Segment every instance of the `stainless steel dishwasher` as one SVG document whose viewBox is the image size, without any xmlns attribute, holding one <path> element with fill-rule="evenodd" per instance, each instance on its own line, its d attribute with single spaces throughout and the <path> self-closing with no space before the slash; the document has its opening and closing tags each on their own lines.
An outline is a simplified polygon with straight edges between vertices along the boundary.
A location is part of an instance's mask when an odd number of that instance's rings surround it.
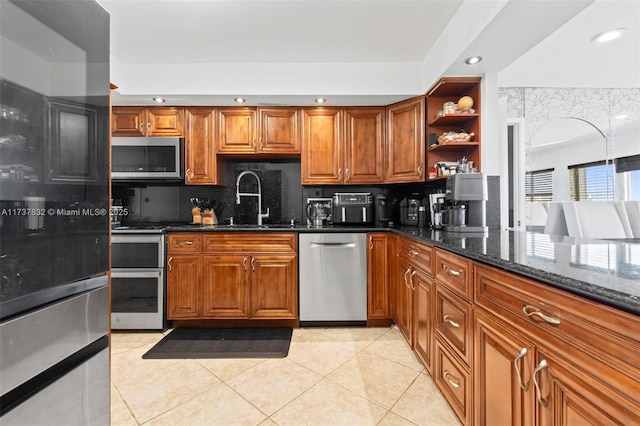
<svg viewBox="0 0 640 426">
<path fill-rule="evenodd" d="M 299 276 L 300 322 L 342 322 L 367 321 L 367 282 L 366 233 L 300 233 L 299 238 Z"/>
</svg>

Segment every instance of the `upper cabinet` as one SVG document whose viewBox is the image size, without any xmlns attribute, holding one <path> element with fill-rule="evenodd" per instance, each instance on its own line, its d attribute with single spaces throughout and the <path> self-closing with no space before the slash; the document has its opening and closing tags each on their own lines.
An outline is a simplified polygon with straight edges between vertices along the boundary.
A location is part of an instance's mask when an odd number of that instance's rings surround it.
<svg viewBox="0 0 640 426">
<path fill-rule="evenodd" d="M 427 131 L 429 143 L 427 158 L 430 169 L 440 162 L 454 163 L 464 157 L 473 162 L 473 166 L 481 172 L 480 161 L 481 157 L 480 143 L 481 139 L 480 116 L 481 101 L 480 96 L 480 77 L 444 77 L 427 94 Z M 465 96 L 464 102 L 458 106 L 458 102 Z"/>
<path fill-rule="evenodd" d="M 384 183 L 384 174 L 385 108 L 375 107 L 330 108 L 320 107 L 316 108 L 303 108 L 302 141 L 302 184 L 357 184 Z"/>
<path fill-rule="evenodd" d="M 238 107 L 220 108 L 218 116 L 218 124 L 217 153 L 229 155 L 256 154 L 300 154 L 299 114 L 299 109 L 294 107 L 272 107 L 262 108 Z"/>
<path fill-rule="evenodd" d="M 386 182 L 390 183 L 409 182 L 421 182 L 425 180 L 425 134 L 424 130 L 425 114 L 425 107 L 424 96 L 412 99 L 389 106 L 386 110 L 387 118 L 387 169 Z"/>
<path fill-rule="evenodd" d="M 225 176 L 224 164 L 220 158 L 216 156 L 214 151 L 215 129 L 215 117 L 216 109 L 208 107 L 193 107 L 186 110 L 185 155 L 185 183 L 191 185 L 220 185 L 224 184 Z"/>
<path fill-rule="evenodd" d="M 184 108 L 180 107 L 112 107 L 112 120 L 111 124 L 112 136 L 165 136 L 180 137 L 184 136 Z"/>
</svg>

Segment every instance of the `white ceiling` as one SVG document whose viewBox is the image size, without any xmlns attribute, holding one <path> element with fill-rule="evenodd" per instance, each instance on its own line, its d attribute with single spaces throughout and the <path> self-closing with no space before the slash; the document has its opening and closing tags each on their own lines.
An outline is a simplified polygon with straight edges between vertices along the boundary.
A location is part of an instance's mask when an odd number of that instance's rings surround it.
<svg viewBox="0 0 640 426">
<path fill-rule="evenodd" d="M 640 1 L 634 0 L 581 0 L 564 1 L 540 0 L 368 0 L 214 0 L 210 1 L 172 0 L 97 0 L 111 13 L 111 79 L 119 88 L 113 98 L 115 105 L 151 104 L 151 96 L 161 95 L 174 105 L 230 105 L 234 96 L 244 96 L 250 105 L 270 104 L 311 105 L 316 96 L 327 96 L 330 105 L 384 105 L 426 92 L 441 75 L 478 75 L 495 72 L 499 84 L 507 86 L 568 85 L 586 87 L 640 87 L 639 41 Z M 600 49 L 603 61 L 592 55 L 585 59 L 593 33 L 611 26 L 630 28 L 617 46 L 626 50 L 624 55 Z M 465 56 L 479 53 L 486 59 L 472 68 L 462 64 Z M 554 84 L 551 77 L 561 77 L 562 84 Z M 615 77 L 617 81 L 603 80 L 602 76 Z"/>
</svg>

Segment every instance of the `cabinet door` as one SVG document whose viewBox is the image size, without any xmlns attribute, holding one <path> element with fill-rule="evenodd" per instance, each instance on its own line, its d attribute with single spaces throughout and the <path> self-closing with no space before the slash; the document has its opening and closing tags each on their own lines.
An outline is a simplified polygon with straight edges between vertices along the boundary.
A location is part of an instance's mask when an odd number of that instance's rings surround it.
<svg viewBox="0 0 640 426">
<path fill-rule="evenodd" d="M 415 289 L 414 295 L 413 314 L 414 338 L 414 348 L 418 356 L 429 373 L 431 374 L 432 370 L 433 330 L 433 286 L 434 288 L 433 279 L 418 269 L 410 278 Z"/>
<path fill-rule="evenodd" d="M 425 180 L 425 162 L 424 107 L 424 97 L 420 97 L 387 107 L 387 182 L 391 183 L 400 182 L 421 182 Z"/>
<path fill-rule="evenodd" d="M 343 171 L 343 156 L 340 113 L 340 108 L 304 108 L 303 113 L 302 140 L 301 169 L 302 173 L 302 184 L 337 184 L 342 183 Z"/>
<path fill-rule="evenodd" d="M 474 424 L 478 426 L 506 425 L 521 426 L 534 424 L 534 391 L 531 376 L 535 353 L 533 344 L 523 338 L 523 333 L 505 323 L 494 321 L 477 310 L 474 329 L 476 351 L 473 365 L 475 402 L 474 409 Z"/>
<path fill-rule="evenodd" d="M 147 110 L 143 107 L 112 107 L 111 132 L 113 136 L 145 136 L 147 133 Z"/>
<path fill-rule="evenodd" d="M 219 110 L 218 143 L 217 152 L 221 154 L 254 154 L 256 151 L 256 110 L 248 108 L 228 108 Z"/>
<path fill-rule="evenodd" d="M 250 262 L 251 272 L 251 319 L 297 319 L 298 313 L 297 254 L 282 254 L 274 255 L 253 255 Z"/>
<path fill-rule="evenodd" d="M 396 301 L 397 305 L 396 320 L 398 327 L 404 335 L 411 347 L 413 347 L 413 325 L 412 321 L 413 291 L 409 283 L 410 276 L 413 271 L 408 263 L 400 259 L 397 280 L 397 297 Z"/>
<path fill-rule="evenodd" d="M 47 182 L 99 182 L 101 178 L 98 165 L 101 159 L 99 147 L 106 145 L 106 134 L 102 140 L 99 125 L 99 117 L 100 111 L 95 107 L 63 101 L 49 101 L 49 131 L 47 143 L 47 156 L 46 160 Z"/>
<path fill-rule="evenodd" d="M 245 319 L 249 318 L 249 308 L 248 285 L 250 255 L 203 255 L 203 290 L 202 294 L 203 304 L 203 318 L 224 318 Z"/>
<path fill-rule="evenodd" d="M 184 108 L 178 107 L 150 107 L 147 111 L 147 136 L 169 136 L 180 137 L 184 136 Z"/>
<path fill-rule="evenodd" d="M 198 304 L 200 289 L 202 263 L 199 254 L 189 255 L 175 255 L 170 253 L 167 263 L 167 318 L 171 320 L 176 319 L 199 318 L 201 313 Z"/>
<path fill-rule="evenodd" d="M 631 389 L 622 389 L 617 393 L 603 385 L 595 378 L 590 376 L 591 370 L 600 372 L 611 370 L 613 375 L 619 373 L 614 369 L 595 359 L 587 365 L 578 365 L 572 360 L 557 354 L 550 350 L 539 349 L 537 353 L 536 364 L 533 375 L 534 386 L 536 393 L 536 401 L 538 425 L 543 426 L 559 425 L 566 426 L 599 425 L 637 425 L 640 411 L 636 401 L 628 400 L 637 396 Z"/>
<path fill-rule="evenodd" d="M 344 183 L 351 184 L 384 183 L 385 175 L 384 171 L 385 139 L 384 125 L 385 108 L 352 108 L 343 110 L 345 131 L 344 140 Z"/>
<path fill-rule="evenodd" d="M 224 173 L 214 151 L 215 136 L 214 125 L 215 110 L 210 108 L 189 108 L 186 112 L 185 165 L 185 178 L 186 184 L 199 184 L 216 185 L 224 183 Z"/>
<path fill-rule="evenodd" d="M 299 108 L 258 108 L 259 121 L 258 142 L 258 152 L 268 154 L 300 154 L 300 139 L 299 112 Z"/>
<path fill-rule="evenodd" d="M 391 266 L 391 253 L 389 241 L 389 235 L 386 233 L 370 233 L 368 236 L 369 240 L 368 253 L 368 319 L 387 319 L 391 318 L 391 299 L 390 294 Z"/>
</svg>

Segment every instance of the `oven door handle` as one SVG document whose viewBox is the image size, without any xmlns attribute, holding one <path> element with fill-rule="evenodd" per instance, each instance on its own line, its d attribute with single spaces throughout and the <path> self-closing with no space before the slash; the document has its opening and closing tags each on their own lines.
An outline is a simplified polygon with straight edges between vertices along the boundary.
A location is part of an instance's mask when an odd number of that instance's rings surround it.
<svg viewBox="0 0 640 426">
<path fill-rule="evenodd" d="M 151 278 L 162 277 L 162 269 L 145 270 L 125 269 L 112 269 L 111 276 L 113 278 Z"/>
</svg>

